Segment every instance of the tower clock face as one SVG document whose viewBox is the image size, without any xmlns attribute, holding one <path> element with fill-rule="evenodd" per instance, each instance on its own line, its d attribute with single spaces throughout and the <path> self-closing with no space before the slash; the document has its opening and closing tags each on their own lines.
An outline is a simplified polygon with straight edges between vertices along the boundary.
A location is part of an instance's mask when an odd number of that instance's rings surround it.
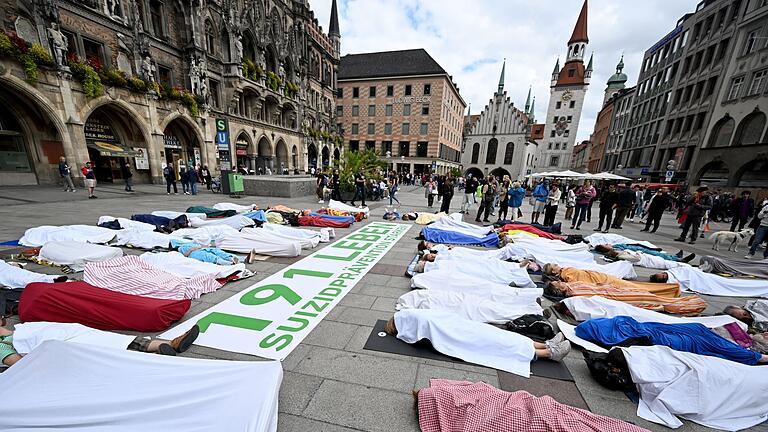
<svg viewBox="0 0 768 432">
<path fill-rule="evenodd" d="M 572 92 L 569 90 L 565 90 L 562 95 L 561 97 L 562 101 L 566 101 L 566 102 L 571 100 L 573 96 Z"/>
</svg>

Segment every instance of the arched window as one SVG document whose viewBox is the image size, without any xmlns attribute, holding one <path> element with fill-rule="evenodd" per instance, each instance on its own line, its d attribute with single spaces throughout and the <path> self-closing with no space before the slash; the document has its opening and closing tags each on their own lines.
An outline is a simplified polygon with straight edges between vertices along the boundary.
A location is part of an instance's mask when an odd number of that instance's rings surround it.
<svg viewBox="0 0 768 432">
<path fill-rule="evenodd" d="M 229 34 L 226 29 L 223 29 L 220 36 L 221 48 L 221 52 L 222 60 L 226 62 L 232 61 L 232 57 L 230 41 Z"/>
<path fill-rule="evenodd" d="M 476 164 L 478 163 L 480 147 L 479 143 L 475 143 L 473 146 L 471 162 L 472 164 Z"/>
<path fill-rule="evenodd" d="M 514 151 L 514 144 L 511 142 L 506 145 L 504 160 L 504 165 L 508 165 L 512 163 Z"/>
<path fill-rule="evenodd" d="M 709 147 L 724 147 L 729 145 L 734 131 L 735 121 L 730 117 L 726 116 L 719 120 L 714 127 L 710 138 Z"/>
<path fill-rule="evenodd" d="M 206 48 L 209 55 L 215 55 L 216 53 L 215 51 L 216 39 L 213 26 L 210 20 L 206 20 L 205 25 L 205 36 Z"/>
<path fill-rule="evenodd" d="M 746 116 L 738 126 L 733 144 L 734 146 L 755 144 L 759 143 L 766 123 L 766 117 L 764 113 L 757 111 Z"/>
<path fill-rule="evenodd" d="M 486 164 L 495 164 L 497 154 L 498 140 L 494 138 L 488 141 L 488 146 L 486 156 Z"/>
</svg>

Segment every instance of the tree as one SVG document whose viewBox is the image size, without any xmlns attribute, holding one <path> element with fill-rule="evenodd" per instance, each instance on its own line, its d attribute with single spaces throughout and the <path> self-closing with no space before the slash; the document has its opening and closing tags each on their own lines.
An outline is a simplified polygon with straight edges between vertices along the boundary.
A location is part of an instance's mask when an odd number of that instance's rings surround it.
<svg viewBox="0 0 768 432">
<path fill-rule="evenodd" d="M 380 171 L 386 169 L 387 165 L 386 161 L 380 159 L 373 150 L 366 150 L 364 151 L 348 151 L 344 152 L 341 159 L 337 161 L 342 191 L 349 192 L 355 190 L 354 177 L 361 168 L 367 179 L 380 179 Z"/>
</svg>

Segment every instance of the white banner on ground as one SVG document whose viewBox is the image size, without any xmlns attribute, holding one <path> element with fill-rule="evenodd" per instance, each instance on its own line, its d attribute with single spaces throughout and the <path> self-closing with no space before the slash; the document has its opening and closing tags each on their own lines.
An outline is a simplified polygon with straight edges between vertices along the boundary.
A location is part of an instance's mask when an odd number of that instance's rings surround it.
<svg viewBox="0 0 768 432">
<path fill-rule="evenodd" d="M 195 344 L 235 352 L 245 353 L 278 360 L 284 359 L 393 246 L 409 229 L 410 225 L 377 222 L 373 222 L 303 259 L 283 269 L 236 295 L 212 307 L 159 336 L 165 339 L 171 339 L 185 332 L 195 323 L 199 324 L 201 332 Z"/>
</svg>

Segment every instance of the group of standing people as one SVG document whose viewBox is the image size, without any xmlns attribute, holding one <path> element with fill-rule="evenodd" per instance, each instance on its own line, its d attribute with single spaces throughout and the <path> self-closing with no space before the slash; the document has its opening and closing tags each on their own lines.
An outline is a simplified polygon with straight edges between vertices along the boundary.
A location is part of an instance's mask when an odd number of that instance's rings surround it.
<svg viewBox="0 0 768 432">
<path fill-rule="evenodd" d="M 211 190 L 212 180 L 212 176 L 206 164 L 200 167 L 187 169 L 186 167 L 180 167 L 178 174 L 178 178 L 182 185 L 182 192 L 186 195 L 197 195 L 197 183 L 205 183 L 208 190 Z M 166 184 L 167 195 L 171 195 L 171 188 L 174 194 L 178 194 L 177 181 L 177 174 L 175 169 L 173 163 L 169 162 L 163 169 L 163 174 Z"/>
<path fill-rule="evenodd" d="M 86 161 L 81 169 L 84 179 L 84 185 L 88 191 L 88 199 L 94 199 L 98 198 L 94 193 L 96 185 L 96 178 L 95 173 L 90 161 Z M 73 182 L 71 169 L 64 156 L 61 156 L 58 166 L 59 175 L 62 180 L 65 192 L 76 192 Z M 132 192 L 132 183 L 126 183 L 126 191 Z M 130 172 L 130 167 L 127 168 Z"/>
</svg>

